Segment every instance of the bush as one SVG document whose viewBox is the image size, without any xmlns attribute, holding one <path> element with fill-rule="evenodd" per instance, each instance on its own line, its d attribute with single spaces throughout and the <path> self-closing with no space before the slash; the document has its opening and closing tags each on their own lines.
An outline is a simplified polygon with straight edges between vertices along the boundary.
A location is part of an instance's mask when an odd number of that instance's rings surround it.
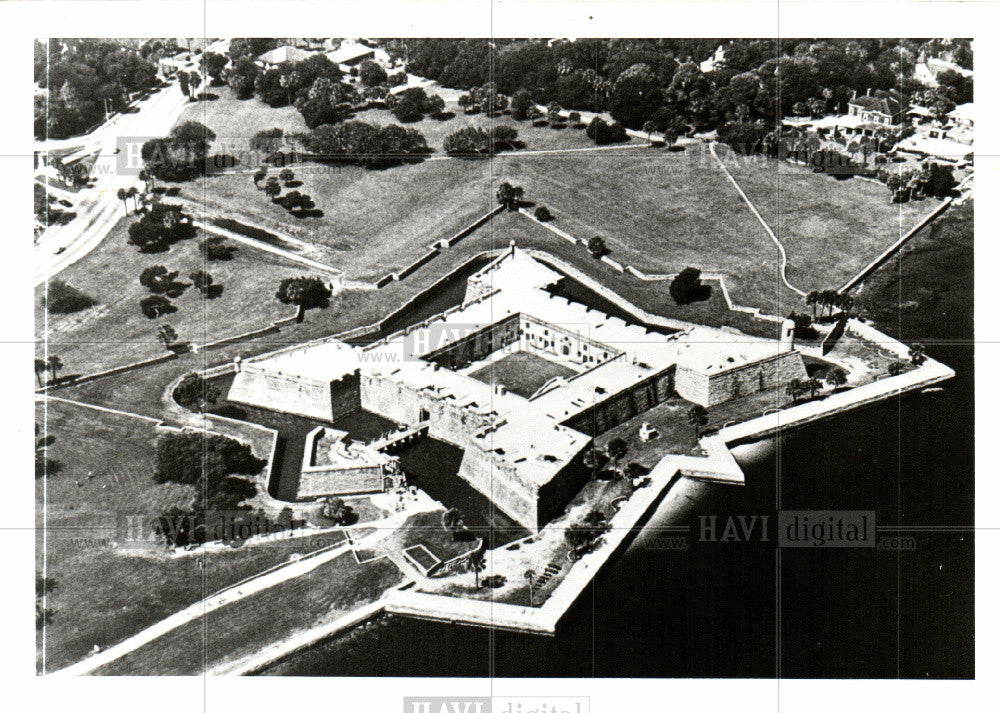
<svg viewBox="0 0 1000 713">
<path fill-rule="evenodd" d="M 554 217 L 548 208 L 544 205 L 540 205 L 535 209 L 534 214 L 536 218 L 540 221 L 544 222 L 551 221 Z"/>
<path fill-rule="evenodd" d="M 204 239 L 201 243 L 199 247 L 206 260 L 211 261 L 222 261 L 231 260 L 237 248 L 226 243 L 225 238 L 215 236 Z"/>
<path fill-rule="evenodd" d="M 87 309 L 98 304 L 96 300 L 77 289 L 60 280 L 52 280 L 48 286 L 46 307 L 48 312 L 56 314 L 69 314 Z"/>
</svg>

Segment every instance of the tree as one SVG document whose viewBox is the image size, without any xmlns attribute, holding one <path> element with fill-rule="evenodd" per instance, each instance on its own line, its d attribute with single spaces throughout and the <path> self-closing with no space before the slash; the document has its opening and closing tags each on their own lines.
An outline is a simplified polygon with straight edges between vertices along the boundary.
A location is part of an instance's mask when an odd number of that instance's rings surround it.
<svg viewBox="0 0 1000 713">
<path fill-rule="evenodd" d="M 608 455 L 612 458 L 616 471 L 618 468 L 619 460 L 627 454 L 628 450 L 628 444 L 624 439 L 615 437 L 608 442 Z"/>
<path fill-rule="evenodd" d="M 125 209 L 126 215 L 128 215 L 128 208 L 127 204 L 128 196 L 128 192 L 123 188 L 119 188 L 117 191 L 117 198 L 122 202 Z"/>
<path fill-rule="evenodd" d="M 46 371 L 47 371 L 48 365 L 46 361 L 41 359 L 34 359 L 34 371 L 36 376 L 36 380 L 39 387 L 43 386 L 41 375 Z"/>
<path fill-rule="evenodd" d="M 674 277 L 669 287 L 669 293 L 676 304 L 684 305 L 708 299 L 711 293 L 711 287 L 701 283 L 701 274 L 700 269 L 692 267 L 686 267 Z"/>
<path fill-rule="evenodd" d="M 510 211 L 516 211 L 525 192 L 521 186 L 514 186 L 507 182 L 503 182 L 499 187 L 497 191 L 497 200 L 499 204 L 505 207 Z"/>
<path fill-rule="evenodd" d="M 700 404 L 695 404 L 687 412 L 687 422 L 694 427 L 696 440 L 700 438 L 701 429 L 708 424 L 709 420 L 708 410 Z"/>
<path fill-rule="evenodd" d="M 178 335 L 172 326 L 168 324 L 159 325 L 157 332 L 157 339 L 163 343 L 165 348 L 169 349 L 173 343 L 177 340 Z"/>
<path fill-rule="evenodd" d="M 287 187 L 287 184 L 294 180 L 295 176 L 294 172 L 288 168 L 283 168 L 279 173 L 279 178 Z"/>
<path fill-rule="evenodd" d="M 806 305 L 811 307 L 812 311 L 812 318 L 815 322 L 816 316 L 816 310 L 820 303 L 820 292 L 817 290 L 812 290 L 807 294 L 805 299 Z"/>
<path fill-rule="evenodd" d="M 273 177 L 268 178 L 265 184 L 264 193 L 274 201 L 281 193 L 281 186 L 277 177 L 271 176 Z"/>
<path fill-rule="evenodd" d="M 211 274 L 202 270 L 193 271 L 189 276 L 196 289 L 197 289 L 204 294 L 208 292 L 213 283 L 213 278 Z"/>
<path fill-rule="evenodd" d="M 448 532 L 452 534 L 453 538 L 457 539 L 457 536 L 464 527 L 463 517 L 457 508 L 450 508 L 441 515 L 441 523 L 443 528 Z"/>
<path fill-rule="evenodd" d="M 515 93 L 511 100 L 511 116 L 518 121 L 528 118 L 528 110 L 534 106 L 534 103 L 529 92 L 522 89 Z"/>
<path fill-rule="evenodd" d="M 167 314 L 178 311 L 169 299 L 161 295 L 152 295 L 140 300 L 140 307 L 143 315 L 150 319 L 155 319 Z"/>
<path fill-rule="evenodd" d="M 826 383 L 834 390 L 835 390 L 847 383 L 847 375 L 840 369 L 833 368 L 826 373 L 825 378 Z"/>
<path fill-rule="evenodd" d="M 525 578 L 528 582 L 529 586 L 529 603 L 531 607 L 534 607 L 533 594 L 534 596 L 534 584 L 535 572 L 529 568 L 524 573 Z"/>
<path fill-rule="evenodd" d="M 260 168 L 253 175 L 253 181 L 256 187 L 260 190 L 260 182 L 266 178 L 267 174 L 266 169 Z"/>
<path fill-rule="evenodd" d="M 322 516 L 330 520 L 336 525 L 348 525 L 353 518 L 353 510 L 341 497 L 329 497 L 324 502 L 321 512 Z"/>
<path fill-rule="evenodd" d="M 792 398 L 793 402 L 798 401 L 808 389 L 804 380 L 795 378 L 786 385 L 786 394 Z"/>
<path fill-rule="evenodd" d="M 318 277 L 293 277 L 282 280 L 276 293 L 276 299 L 285 304 L 293 304 L 298 307 L 297 322 L 303 322 L 306 310 L 312 308 L 326 308 L 329 304 L 329 299 L 332 295 L 330 288 Z"/>
<path fill-rule="evenodd" d="M 909 347 L 909 356 L 911 363 L 918 367 L 927 361 L 926 350 L 922 344 L 916 343 Z"/>
<path fill-rule="evenodd" d="M 169 296 L 177 296 L 176 279 L 178 275 L 178 271 L 169 271 L 164 265 L 154 265 L 144 269 L 140 275 L 139 280 L 140 284 L 150 290 L 151 293 L 156 294 L 173 293 Z"/>
<path fill-rule="evenodd" d="M 359 80 L 367 86 L 372 87 L 385 83 L 388 79 L 388 75 L 386 71 L 382 66 L 375 62 L 370 60 L 364 60 L 359 67 Z"/>
<path fill-rule="evenodd" d="M 203 411 L 208 405 L 215 404 L 222 394 L 217 387 L 203 379 L 200 374 L 193 372 L 184 376 L 173 391 L 173 398 L 180 405 L 192 411 Z"/>
<path fill-rule="evenodd" d="M 600 236 L 594 236 L 588 240 L 587 248 L 593 258 L 598 259 L 608 254 L 610 251 L 606 244 L 605 240 Z"/>
<path fill-rule="evenodd" d="M 547 222 L 553 220 L 554 217 L 550 210 L 544 205 L 540 205 L 535 208 L 534 214 L 536 219 L 543 222 Z"/>
</svg>

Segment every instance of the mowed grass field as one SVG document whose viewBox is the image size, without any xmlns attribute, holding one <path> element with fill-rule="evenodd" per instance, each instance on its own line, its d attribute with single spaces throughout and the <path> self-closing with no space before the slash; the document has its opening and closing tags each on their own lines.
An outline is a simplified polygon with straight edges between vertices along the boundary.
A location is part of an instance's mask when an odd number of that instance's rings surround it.
<svg viewBox="0 0 1000 713">
<path fill-rule="evenodd" d="M 36 515 L 38 526 L 36 557 L 37 574 L 55 580 L 55 589 L 47 598 L 46 606 L 52 613 L 44 629 L 38 632 L 37 667 L 50 672 L 84 658 L 95 644 L 105 649 L 173 613 L 229 585 L 286 561 L 290 555 L 315 549 L 308 538 L 179 557 L 115 547 L 124 534 L 117 529 L 120 516 L 155 514 L 171 504 L 185 505 L 195 496 L 189 486 L 158 485 L 153 482 L 155 423 L 57 401 L 36 404 L 36 422 L 52 440 L 48 455 L 62 467 L 47 477 L 36 479 Z"/>
<path fill-rule="evenodd" d="M 268 326 L 274 320 L 290 316 L 293 309 L 275 300 L 274 294 L 282 278 L 312 273 L 272 254 L 234 243 L 233 260 L 207 262 L 197 247 L 202 235 L 175 243 L 166 253 L 140 253 L 137 248 L 126 243 L 128 226 L 134 219 L 124 218 L 95 250 L 56 276 L 99 302 L 97 306 L 71 314 L 46 314 L 46 285 L 35 288 L 36 352 L 43 358 L 46 339 L 49 354 L 58 355 L 65 366 L 60 375 L 85 374 L 167 353 L 157 336 L 158 324 L 171 324 L 181 342 L 201 343 Z M 189 285 L 180 297 L 170 299 L 178 311 L 154 320 L 144 317 L 138 302 L 151 293 L 137 281 L 143 269 L 157 264 L 179 273 L 177 280 Z M 188 275 L 197 270 L 207 270 L 222 289 L 221 295 L 208 299 L 192 286 Z"/>
<path fill-rule="evenodd" d="M 318 566 L 312 571 L 211 611 L 206 615 L 167 633 L 117 660 L 98 669 L 96 673 L 106 675 L 194 675 L 219 664 L 252 655 L 269 645 L 277 643 L 299 632 L 334 620 L 360 606 L 378 599 L 385 590 L 402 582 L 402 574 L 391 561 L 384 558 L 359 565 L 352 554 L 348 552 Z"/>
<path fill-rule="evenodd" d="M 884 185 L 857 178 L 840 179 L 783 161 L 763 159 L 733 163 L 734 155 L 728 148 L 719 145 L 717 152 L 730 168 L 733 176 L 784 245 L 788 258 L 787 276 L 790 282 L 805 291 L 839 288 L 940 204 L 935 198 L 899 204 L 890 204 L 890 193 Z"/>
<path fill-rule="evenodd" d="M 294 189 L 312 196 L 319 214 L 306 217 L 291 214 L 253 185 L 252 175 L 257 165 L 244 164 L 229 172 L 178 184 L 184 198 L 203 204 L 211 212 L 235 214 L 320 245 L 329 261 L 354 279 L 372 280 L 410 263 L 437 239 L 447 238 L 495 206 L 496 180 L 489 160 L 451 158 L 442 149 L 447 135 L 466 126 L 508 125 L 515 127 L 527 151 L 555 151 L 583 149 L 600 155 L 582 129 L 538 127 L 503 116 L 466 115 L 455 103 L 447 105 L 448 119 L 427 118 L 403 125 L 421 132 L 434 152 L 423 162 L 374 171 L 352 166 L 304 163 L 291 166 L 300 185 Z M 203 121 L 219 136 L 235 134 L 251 137 L 256 131 L 276 126 L 288 131 L 305 131 L 304 125 L 288 119 L 289 108 L 271 109 L 255 99 L 238 101 L 220 91 L 220 100 L 200 103 L 208 108 L 190 107 L 181 118 Z M 354 119 L 380 125 L 400 124 L 389 111 L 373 109 L 357 113 Z M 620 151 L 635 152 L 629 145 L 642 143 L 632 138 Z M 222 141 L 212 152 L 231 152 Z"/>
</svg>

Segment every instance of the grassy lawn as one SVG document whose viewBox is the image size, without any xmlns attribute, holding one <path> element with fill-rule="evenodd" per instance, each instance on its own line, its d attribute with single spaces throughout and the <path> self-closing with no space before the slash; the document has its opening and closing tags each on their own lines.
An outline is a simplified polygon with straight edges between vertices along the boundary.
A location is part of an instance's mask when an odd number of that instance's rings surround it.
<svg viewBox="0 0 1000 713">
<path fill-rule="evenodd" d="M 402 525 L 380 544 L 380 548 L 402 551 L 417 545 L 422 545 L 441 561 L 446 561 L 472 550 L 475 543 L 474 539 L 468 540 L 456 540 L 442 525 L 443 509 L 434 511 L 417 513 L 411 516 Z"/>
<path fill-rule="evenodd" d="M 290 554 L 316 549 L 306 538 L 180 557 L 114 548 L 118 515 L 155 513 L 171 503 L 184 504 L 194 496 L 187 486 L 157 485 L 152 482 L 154 425 L 141 420 L 53 401 L 37 406 L 36 420 L 53 440 L 48 456 L 61 463 L 61 469 L 36 483 L 37 538 L 36 563 L 39 572 L 55 580 L 56 588 L 45 604 L 52 614 L 44 630 L 39 632 L 38 667 L 51 671 L 83 658 L 95 644 L 105 648 L 218 590 L 287 560 Z"/>
<path fill-rule="evenodd" d="M 504 116 L 492 119 L 481 115 L 465 115 L 456 104 L 446 107 L 452 116 L 446 120 L 427 118 L 405 125 L 423 133 L 435 154 L 422 163 L 374 171 L 348 166 L 307 163 L 291 166 L 302 185 L 295 189 L 312 196 L 321 215 L 294 217 L 255 188 L 250 175 L 256 166 L 243 161 L 234 173 L 205 177 L 179 185 L 184 198 L 202 203 L 213 212 L 241 215 L 248 220 L 287 232 L 326 248 L 326 258 L 355 279 L 375 279 L 412 261 L 437 239 L 448 237 L 495 205 L 495 185 L 489 160 L 450 160 L 443 152 L 444 138 L 464 126 L 514 125 L 527 150 L 594 148 L 582 130 L 539 127 Z M 256 100 L 239 101 L 232 98 L 227 88 L 213 89 L 220 99 L 189 106 L 180 121 L 196 120 L 206 124 L 219 136 L 214 151 L 237 154 L 246 150 L 246 139 L 257 131 L 276 126 L 292 133 L 306 130 L 296 111 L 289 107 L 273 109 Z M 354 119 L 380 125 L 399 123 L 388 110 L 360 111 Z M 232 142 L 224 141 L 222 137 L 238 137 Z"/>
<path fill-rule="evenodd" d="M 130 219 L 123 219 L 94 251 L 59 274 L 60 279 L 81 290 L 100 304 L 92 308 L 68 315 L 49 314 L 46 321 L 45 284 L 35 289 L 35 309 L 37 345 L 40 354 L 47 339 L 49 354 L 57 354 L 65 365 L 63 375 L 84 374 L 164 354 L 165 349 L 155 336 L 159 323 L 172 324 L 182 341 L 200 343 L 267 326 L 273 320 L 289 316 L 293 310 L 274 299 L 274 292 L 281 278 L 306 274 L 302 269 L 271 254 L 237 244 L 233 260 L 206 262 L 198 248 L 199 237 L 175 243 L 167 252 L 145 254 L 125 242 Z M 139 300 L 151 293 L 137 281 L 142 270 L 152 265 L 161 265 L 179 272 L 178 280 L 189 285 L 181 296 L 171 300 L 178 311 L 156 320 L 147 319 L 139 309 Z M 222 294 L 207 300 L 191 285 L 188 276 L 198 269 L 208 271 L 222 288 Z"/>
<path fill-rule="evenodd" d="M 884 185 L 856 178 L 842 180 L 782 161 L 758 158 L 754 163 L 744 162 L 729 169 L 784 245 L 788 258 L 787 274 L 790 282 L 804 291 L 835 288 L 854 275 L 938 205 L 938 200 L 929 199 L 901 204 L 890 204 L 888 191 Z M 719 155 L 730 167 L 728 149 L 719 146 Z"/>
<path fill-rule="evenodd" d="M 286 134 L 307 131 L 305 123 L 298 111 L 292 106 L 273 108 L 255 99 L 237 100 L 228 86 L 213 87 L 206 89 L 207 94 L 218 98 L 190 103 L 178 119 L 178 124 L 190 121 L 202 123 L 214 132 L 217 138 L 213 144 L 213 153 L 230 154 L 242 160 L 241 152 L 249 152 L 249 141 L 257 131 L 278 127 L 284 130 Z"/>
<path fill-rule="evenodd" d="M 308 573 L 214 610 L 207 615 L 176 629 L 97 670 L 100 675 L 193 675 L 218 664 L 253 654 L 298 632 L 328 622 L 380 597 L 385 590 L 400 583 L 402 579 L 400 572 L 389 560 L 381 559 L 362 565 L 357 564 L 352 554 L 345 553 Z"/>
<path fill-rule="evenodd" d="M 548 206 L 557 218 L 553 224 L 584 240 L 597 235 L 604 237 L 613 259 L 651 273 L 675 273 L 687 266 L 699 267 L 704 272 L 720 272 L 727 275 L 731 296 L 740 303 L 774 310 L 799 298 L 780 284 L 777 250 L 702 145 L 692 145 L 682 152 L 639 150 L 626 154 L 583 154 L 559 156 L 499 156 L 496 162 L 496 178 L 524 186 L 526 198 Z"/>
<path fill-rule="evenodd" d="M 611 439 L 621 438 L 627 442 L 628 452 L 620 462 L 618 467 L 622 467 L 631 462 L 637 462 L 651 469 L 667 454 L 700 455 L 701 451 L 696 441 L 693 427 L 687 422 L 686 414 L 692 404 L 678 397 L 670 399 L 605 432 L 595 439 L 595 443 L 598 448 L 605 448 Z M 646 421 L 660 433 L 660 437 L 643 443 L 638 436 L 639 429 Z"/>
<path fill-rule="evenodd" d="M 526 351 L 518 351 L 510 354 L 468 375 L 487 384 L 502 383 L 512 392 L 528 398 L 550 379 L 559 376 L 567 377 L 577 373 L 566 366 Z"/>
<path fill-rule="evenodd" d="M 488 161 L 432 161 L 375 171 L 350 166 L 298 165 L 293 167 L 297 179 L 304 184 L 296 189 L 311 196 L 322 215 L 314 217 L 294 217 L 255 187 L 249 174 L 231 174 L 205 177 L 181 185 L 181 196 L 204 203 L 206 210 L 241 215 L 250 221 L 277 229 L 326 248 L 326 259 L 352 279 L 372 281 L 411 262 L 424 253 L 433 242 L 450 236 L 495 206 Z"/>
</svg>

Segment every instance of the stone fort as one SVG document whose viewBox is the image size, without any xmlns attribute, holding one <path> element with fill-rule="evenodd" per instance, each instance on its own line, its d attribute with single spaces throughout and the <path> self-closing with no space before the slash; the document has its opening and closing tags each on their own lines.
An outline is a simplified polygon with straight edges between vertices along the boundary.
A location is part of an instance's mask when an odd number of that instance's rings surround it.
<svg viewBox="0 0 1000 713">
<path fill-rule="evenodd" d="M 360 408 L 397 422 L 404 429 L 427 427 L 427 434 L 464 450 L 459 475 L 514 520 L 534 532 L 559 515 L 591 475 L 582 458 L 592 438 L 674 396 L 708 407 L 807 376 L 803 360 L 792 344 L 790 323 L 783 324 L 781 340 L 773 340 L 692 324 L 676 331 L 648 329 L 547 291 L 564 275 L 513 246 L 469 279 L 462 304 L 369 345 L 355 346 L 329 337 L 238 362 L 229 400 L 329 422 Z M 512 358 L 543 361 L 544 382 L 531 384 L 508 360 Z M 503 382 L 503 375 L 518 382 L 516 389 Z"/>
</svg>

